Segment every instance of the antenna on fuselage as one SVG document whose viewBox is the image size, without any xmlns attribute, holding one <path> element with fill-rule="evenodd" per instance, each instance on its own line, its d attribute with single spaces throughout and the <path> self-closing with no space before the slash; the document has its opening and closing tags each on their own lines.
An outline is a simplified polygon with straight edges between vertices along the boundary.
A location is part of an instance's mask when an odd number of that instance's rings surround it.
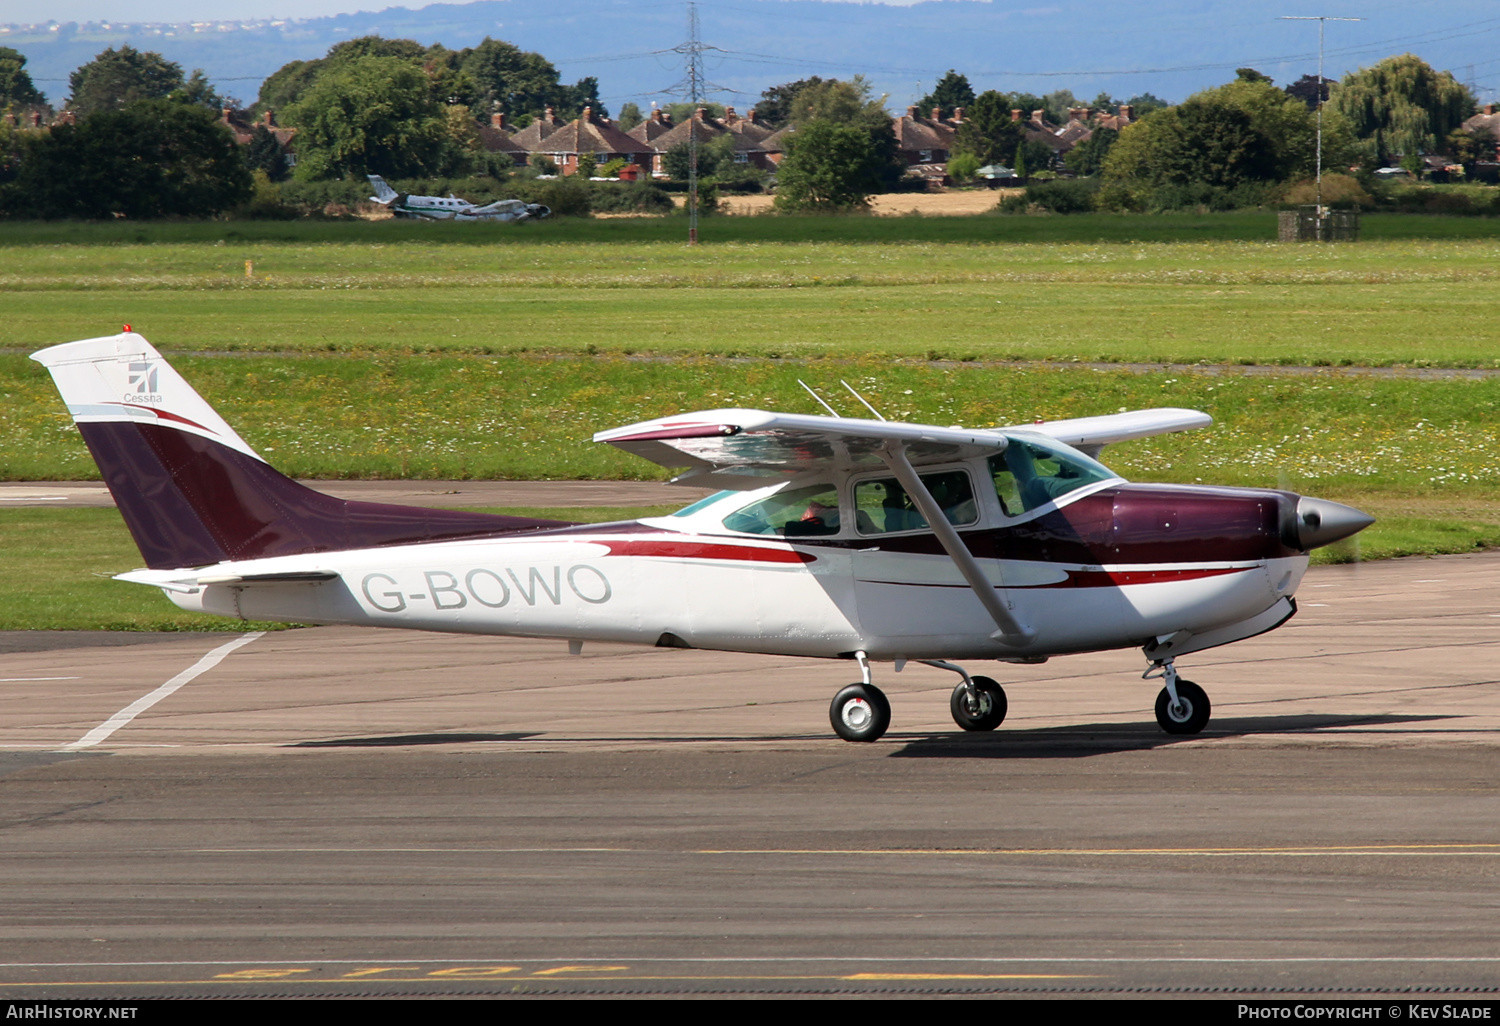
<svg viewBox="0 0 1500 1026">
<path fill-rule="evenodd" d="M 798 379 L 798 384 L 806 390 L 831 416 L 838 417 L 841 415 L 819 396 L 817 392 L 800 379 Z"/>
<path fill-rule="evenodd" d="M 841 379 L 841 384 L 852 394 L 879 420 L 883 422 L 886 420 L 870 403 L 847 382 Z"/>
</svg>

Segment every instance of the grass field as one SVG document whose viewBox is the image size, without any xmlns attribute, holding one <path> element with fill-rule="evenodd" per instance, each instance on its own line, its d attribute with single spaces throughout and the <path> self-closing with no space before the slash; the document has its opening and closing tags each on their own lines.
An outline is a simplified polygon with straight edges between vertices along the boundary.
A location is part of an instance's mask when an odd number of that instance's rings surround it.
<svg viewBox="0 0 1500 1026">
<path fill-rule="evenodd" d="M 502 354 L 520 352 L 799 357 L 862 357 L 1364 366 L 1500 367 L 1489 297 L 1500 276 L 1500 239 L 1390 241 L 1344 246 L 1296 246 L 1264 242 L 1100 243 L 729 243 L 691 248 L 674 242 L 619 245 L 282 244 L 7 245 L 0 229 L 0 290 L 7 312 L 0 347 L 18 350 L 115 331 L 128 322 L 167 352 L 361 351 L 375 349 Z"/>
<path fill-rule="evenodd" d="M 1217 419 L 1211 430 L 1111 447 L 1105 460 L 1130 478 L 1284 487 L 1360 505 L 1383 518 L 1353 545 L 1321 554 L 1323 560 L 1466 550 L 1500 543 L 1498 378 L 1426 380 L 1364 368 L 1500 368 L 1492 295 L 1500 275 L 1500 224 L 1486 219 L 1370 216 L 1358 245 L 1277 245 L 1272 214 L 1171 217 L 723 218 L 705 221 L 703 246 L 685 247 L 678 218 L 569 221 L 513 227 L 399 224 L 0 225 L 0 398 L 0 479 L 96 478 L 97 473 L 43 371 L 23 354 L 42 345 L 114 332 L 126 321 L 151 339 L 272 464 L 298 477 L 655 478 L 659 468 L 588 440 L 594 430 L 686 409 L 737 404 L 816 412 L 796 379 L 841 395 L 840 378 L 858 385 L 890 418 L 984 426 L 1164 405 L 1205 409 Z M 112 511 L 9 511 L 0 516 L 11 581 L 47 580 L 34 600 L 3 596 L 0 624 L 164 629 L 176 610 L 146 590 L 98 584 L 87 575 L 139 563 Z M 1195 369 L 1142 373 L 1076 363 L 1190 363 Z M 1324 367 L 1319 373 L 1242 373 L 1250 365 Z"/>
</svg>

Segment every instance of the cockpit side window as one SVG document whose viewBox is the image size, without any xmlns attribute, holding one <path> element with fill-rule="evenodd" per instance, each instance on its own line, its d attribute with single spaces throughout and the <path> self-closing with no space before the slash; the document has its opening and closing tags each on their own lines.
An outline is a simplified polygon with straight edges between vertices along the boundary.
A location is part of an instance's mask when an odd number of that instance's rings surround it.
<svg viewBox="0 0 1500 1026">
<path fill-rule="evenodd" d="M 835 535 L 841 526 L 838 491 L 833 484 L 819 484 L 779 492 L 751 504 L 724 518 L 723 524 L 728 530 L 750 534 L 791 537 Z"/>
<path fill-rule="evenodd" d="M 1101 465 L 1077 454 L 1054 451 L 1042 445 L 1013 438 L 1004 453 L 990 458 L 989 464 L 997 496 L 1006 515 L 1014 517 L 1052 502 L 1077 489 L 1100 481 L 1116 479 L 1116 475 Z"/>
<path fill-rule="evenodd" d="M 861 481 L 856 484 L 854 493 L 857 530 L 864 535 L 927 529 L 929 525 L 910 496 L 895 478 L 880 478 Z M 951 525 L 964 526 L 977 523 L 978 510 L 969 476 L 965 471 L 955 470 L 921 475 L 921 479 Z"/>
</svg>

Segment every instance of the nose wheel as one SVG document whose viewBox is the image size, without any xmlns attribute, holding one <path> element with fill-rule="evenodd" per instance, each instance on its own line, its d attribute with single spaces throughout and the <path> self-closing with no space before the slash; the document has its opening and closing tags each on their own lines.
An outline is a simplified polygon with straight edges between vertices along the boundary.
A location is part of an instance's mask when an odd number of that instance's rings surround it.
<svg viewBox="0 0 1500 1026">
<path fill-rule="evenodd" d="M 856 683 L 843 688 L 835 695 L 830 708 L 830 720 L 835 733 L 846 741 L 857 742 L 871 742 L 879 739 L 888 729 L 891 718 L 891 707 L 884 693 L 872 684 Z"/>
<path fill-rule="evenodd" d="M 1148 679 L 1158 676 L 1162 677 L 1166 686 L 1160 691 L 1155 703 L 1155 714 L 1159 725 L 1167 734 L 1188 735 L 1200 733 L 1210 720 L 1211 704 L 1205 691 L 1194 683 L 1179 677 L 1171 660 L 1152 666 L 1143 676 Z"/>
</svg>

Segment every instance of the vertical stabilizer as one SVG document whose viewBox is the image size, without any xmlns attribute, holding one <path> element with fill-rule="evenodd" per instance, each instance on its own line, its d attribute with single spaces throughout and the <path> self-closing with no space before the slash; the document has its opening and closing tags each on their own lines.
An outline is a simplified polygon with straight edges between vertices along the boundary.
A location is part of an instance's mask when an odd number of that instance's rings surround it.
<svg viewBox="0 0 1500 1026">
<path fill-rule="evenodd" d="M 48 368 L 149 568 L 172 569 L 239 560 L 455 538 L 488 536 L 558 526 L 563 522 L 342 500 L 301 485 L 270 467 L 140 335 L 129 333 L 64 344 L 36 352 L 31 357 Z"/>
</svg>

